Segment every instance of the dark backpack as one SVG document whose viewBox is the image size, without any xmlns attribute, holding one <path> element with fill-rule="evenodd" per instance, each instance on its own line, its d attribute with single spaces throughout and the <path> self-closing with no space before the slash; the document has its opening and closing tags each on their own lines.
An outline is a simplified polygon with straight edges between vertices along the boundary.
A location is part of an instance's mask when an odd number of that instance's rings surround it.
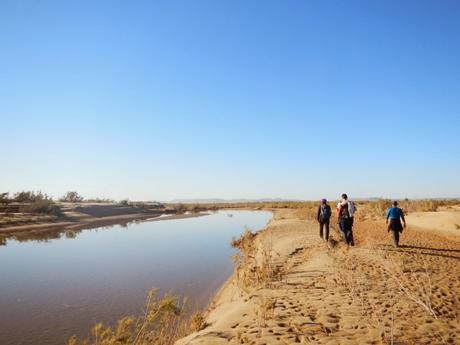
<svg viewBox="0 0 460 345">
<path fill-rule="evenodd" d="M 348 204 L 344 206 L 341 206 L 341 211 L 340 218 L 342 218 L 346 219 L 350 218 L 349 212 L 348 209 Z"/>
<path fill-rule="evenodd" d="M 325 205 L 324 207 L 320 206 L 321 208 L 321 212 L 320 217 L 321 215 L 321 220 L 324 221 L 328 220 L 331 216 L 331 209 L 329 205 Z"/>
</svg>

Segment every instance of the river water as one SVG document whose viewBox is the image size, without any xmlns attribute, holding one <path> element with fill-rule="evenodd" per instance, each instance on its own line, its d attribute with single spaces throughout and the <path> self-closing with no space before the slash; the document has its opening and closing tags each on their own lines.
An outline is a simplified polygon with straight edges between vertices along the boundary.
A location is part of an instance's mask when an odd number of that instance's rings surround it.
<svg viewBox="0 0 460 345">
<path fill-rule="evenodd" d="M 139 314 L 150 288 L 159 288 L 161 292 L 170 292 L 188 296 L 197 308 L 204 307 L 212 296 L 230 275 L 233 269 L 231 257 L 236 251 L 230 247 L 231 237 L 238 236 L 247 228 L 258 230 L 264 227 L 271 217 L 271 213 L 263 211 L 221 211 L 200 217 L 135 223 L 63 234 L 54 239 L 22 241 L 10 240 L 0 247 L 0 345 L 64 344 L 71 335 L 86 336 L 94 322 L 113 323 L 122 316 Z"/>
</svg>

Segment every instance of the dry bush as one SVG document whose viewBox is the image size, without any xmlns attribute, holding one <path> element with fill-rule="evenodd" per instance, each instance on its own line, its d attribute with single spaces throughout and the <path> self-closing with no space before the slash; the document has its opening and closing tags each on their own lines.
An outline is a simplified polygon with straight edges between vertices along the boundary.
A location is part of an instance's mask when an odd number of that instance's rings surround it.
<svg viewBox="0 0 460 345">
<path fill-rule="evenodd" d="M 197 312 L 193 314 L 190 321 L 190 328 L 192 332 L 197 332 L 203 329 L 207 326 L 207 322 L 206 324 L 203 314 L 199 312 Z"/>
<path fill-rule="evenodd" d="M 85 199 L 75 191 L 69 191 L 62 197 L 59 200 L 63 202 L 67 202 L 76 203 L 81 202 Z"/>
<path fill-rule="evenodd" d="M 43 214 L 56 215 L 57 216 L 62 214 L 61 208 L 57 205 L 50 199 L 49 198 L 46 198 L 42 199 L 37 199 L 34 201 L 30 203 L 24 205 L 20 207 L 20 211 L 22 212 L 29 213 L 36 213 Z"/>
<path fill-rule="evenodd" d="M 172 345 L 179 339 L 196 330 L 202 329 L 206 326 L 203 319 L 194 314 L 191 318 L 187 300 L 170 294 L 167 294 L 160 298 L 157 297 L 158 290 L 154 289 L 149 292 L 144 311 L 142 316 L 138 317 L 125 317 L 119 320 L 114 329 L 99 322 L 92 328 L 90 337 L 81 341 L 74 336 L 68 340 L 67 345 Z"/>
<path fill-rule="evenodd" d="M 9 197 L 9 192 L 2 192 L 4 193 L 0 193 L 0 204 L 7 204 L 11 202 L 12 201 Z"/>
<path fill-rule="evenodd" d="M 122 199 L 124 200 L 121 200 L 117 203 L 121 206 L 131 206 L 130 203 L 131 202 L 127 199 Z"/>
<path fill-rule="evenodd" d="M 14 196 L 14 200 L 17 202 L 25 203 L 29 202 L 33 202 L 37 200 L 48 199 L 52 199 L 40 191 L 36 192 L 32 191 L 22 191 L 17 193 Z"/>
<path fill-rule="evenodd" d="M 411 265 L 405 263 L 404 261 L 400 262 L 395 261 L 390 255 L 380 256 L 380 264 L 396 285 L 400 292 L 431 315 L 433 318 L 438 319 L 437 314 L 433 308 L 432 301 L 432 297 L 433 293 L 430 273 L 426 264 L 423 264 L 423 269 L 419 269 L 415 270 Z"/>
<path fill-rule="evenodd" d="M 264 296 L 259 296 L 256 302 L 258 306 L 257 310 L 256 308 L 256 313 L 258 317 L 258 323 L 259 329 L 267 326 L 267 320 L 273 319 L 274 317 L 276 302 L 276 298 Z"/>
<path fill-rule="evenodd" d="M 233 258 L 236 265 L 237 281 L 242 290 L 248 292 L 252 289 L 260 287 L 269 287 L 272 282 L 281 280 L 282 277 L 281 266 L 275 264 L 274 258 L 272 238 L 270 233 L 266 233 L 264 239 L 266 242 L 262 247 L 261 251 L 257 253 L 257 249 L 254 242 L 258 235 L 247 229 L 239 238 L 233 239 L 231 243 L 232 247 L 240 249 L 239 251 Z"/>
</svg>

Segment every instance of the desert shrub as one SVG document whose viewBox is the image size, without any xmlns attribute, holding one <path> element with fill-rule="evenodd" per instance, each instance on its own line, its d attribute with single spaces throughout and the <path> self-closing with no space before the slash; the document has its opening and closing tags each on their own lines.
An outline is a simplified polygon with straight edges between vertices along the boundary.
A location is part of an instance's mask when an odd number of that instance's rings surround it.
<svg viewBox="0 0 460 345">
<path fill-rule="evenodd" d="M 118 204 L 121 206 L 130 206 L 130 203 L 128 199 L 122 199 L 124 200 L 120 200 Z"/>
<path fill-rule="evenodd" d="M 237 238 L 233 238 L 231 241 L 231 246 L 238 249 L 242 252 L 246 254 L 248 254 L 253 251 L 254 247 L 253 246 L 253 239 L 255 238 L 256 234 L 251 231 L 250 229 L 246 229 L 244 233 L 239 237 Z"/>
<path fill-rule="evenodd" d="M 34 202 L 35 200 L 42 199 L 48 197 L 41 192 L 27 191 L 22 191 L 17 193 L 14 196 L 14 200 L 18 202 Z"/>
<path fill-rule="evenodd" d="M 257 252 L 257 247 L 254 242 L 257 235 L 248 229 L 238 238 L 233 238 L 231 242 L 231 246 L 240 250 L 233 257 L 236 266 L 237 280 L 240 287 L 247 292 L 258 287 L 269 287 L 273 281 L 279 281 L 282 275 L 279 266 L 275 264 L 274 260 L 273 245 L 271 233 L 266 234 L 263 238 L 266 243 L 261 251 Z"/>
<path fill-rule="evenodd" d="M 9 192 L 3 192 L 5 193 L 0 193 L 0 204 L 7 204 L 11 202 L 11 200 L 9 198 Z"/>
<path fill-rule="evenodd" d="M 205 328 L 207 325 L 203 316 L 202 313 L 198 312 L 197 312 L 193 314 L 190 321 L 190 328 L 192 332 L 197 332 Z"/>
<path fill-rule="evenodd" d="M 80 340 L 74 336 L 68 340 L 67 345 L 119 345 L 123 344 L 150 345 L 172 345 L 177 340 L 192 332 L 197 327 L 204 327 L 204 320 L 199 320 L 197 316 L 189 317 L 190 313 L 189 306 L 186 299 L 171 294 L 167 294 L 160 298 L 157 289 L 154 289 L 149 292 L 144 311 L 142 316 L 136 317 L 125 317 L 119 320 L 114 329 L 101 323 L 97 323 L 91 330 L 91 335 L 88 339 Z"/>
<path fill-rule="evenodd" d="M 21 212 L 32 213 L 48 214 L 53 215 L 59 215 L 61 214 L 61 210 L 59 206 L 54 203 L 50 198 L 46 197 L 42 198 L 40 198 L 35 200 L 32 202 L 22 206 L 20 207 Z"/>
<path fill-rule="evenodd" d="M 60 201 L 65 202 L 69 202 L 74 203 L 81 202 L 85 199 L 75 191 L 68 191 L 64 196 L 60 198 Z"/>
</svg>

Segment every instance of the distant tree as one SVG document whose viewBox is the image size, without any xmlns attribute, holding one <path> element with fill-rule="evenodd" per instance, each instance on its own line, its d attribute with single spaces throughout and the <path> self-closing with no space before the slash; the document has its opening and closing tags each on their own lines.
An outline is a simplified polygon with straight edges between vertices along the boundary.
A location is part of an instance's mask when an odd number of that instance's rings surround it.
<svg viewBox="0 0 460 345">
<path fill-rule="evenodd" d="M 85 199 L 83 197 L 78 194 L 78 192 L 74 191 L 68 191 L 64 196 L 60 198 L 60 201 L 65 202 L 69 202 L 74 203 L 81 202 Z"/>
<path fill-rule="evenodd" d="M 6 204 L 10 202 L 9 196 L 9 192 L 3 192 L 5 193 L 0 193 L 0 203 L 4 203 Z"/>
<path fill-rule="evenodd" d="M 14 200 L 18 202 L 33 202 L 39 200 L 46 200 L 51 199 L 50 197 L 40 191 L 36 192 L 32 191 L 23 191 L 16 193 L 14 196 Z"/>
<path fill-rule="evenodd" d="M 128 199 L 124 199 L 120 201 L 119 200 L 119 205 L 124 206 L 129 206 L 130 204 L 130 203 Z"/>
</svg>

